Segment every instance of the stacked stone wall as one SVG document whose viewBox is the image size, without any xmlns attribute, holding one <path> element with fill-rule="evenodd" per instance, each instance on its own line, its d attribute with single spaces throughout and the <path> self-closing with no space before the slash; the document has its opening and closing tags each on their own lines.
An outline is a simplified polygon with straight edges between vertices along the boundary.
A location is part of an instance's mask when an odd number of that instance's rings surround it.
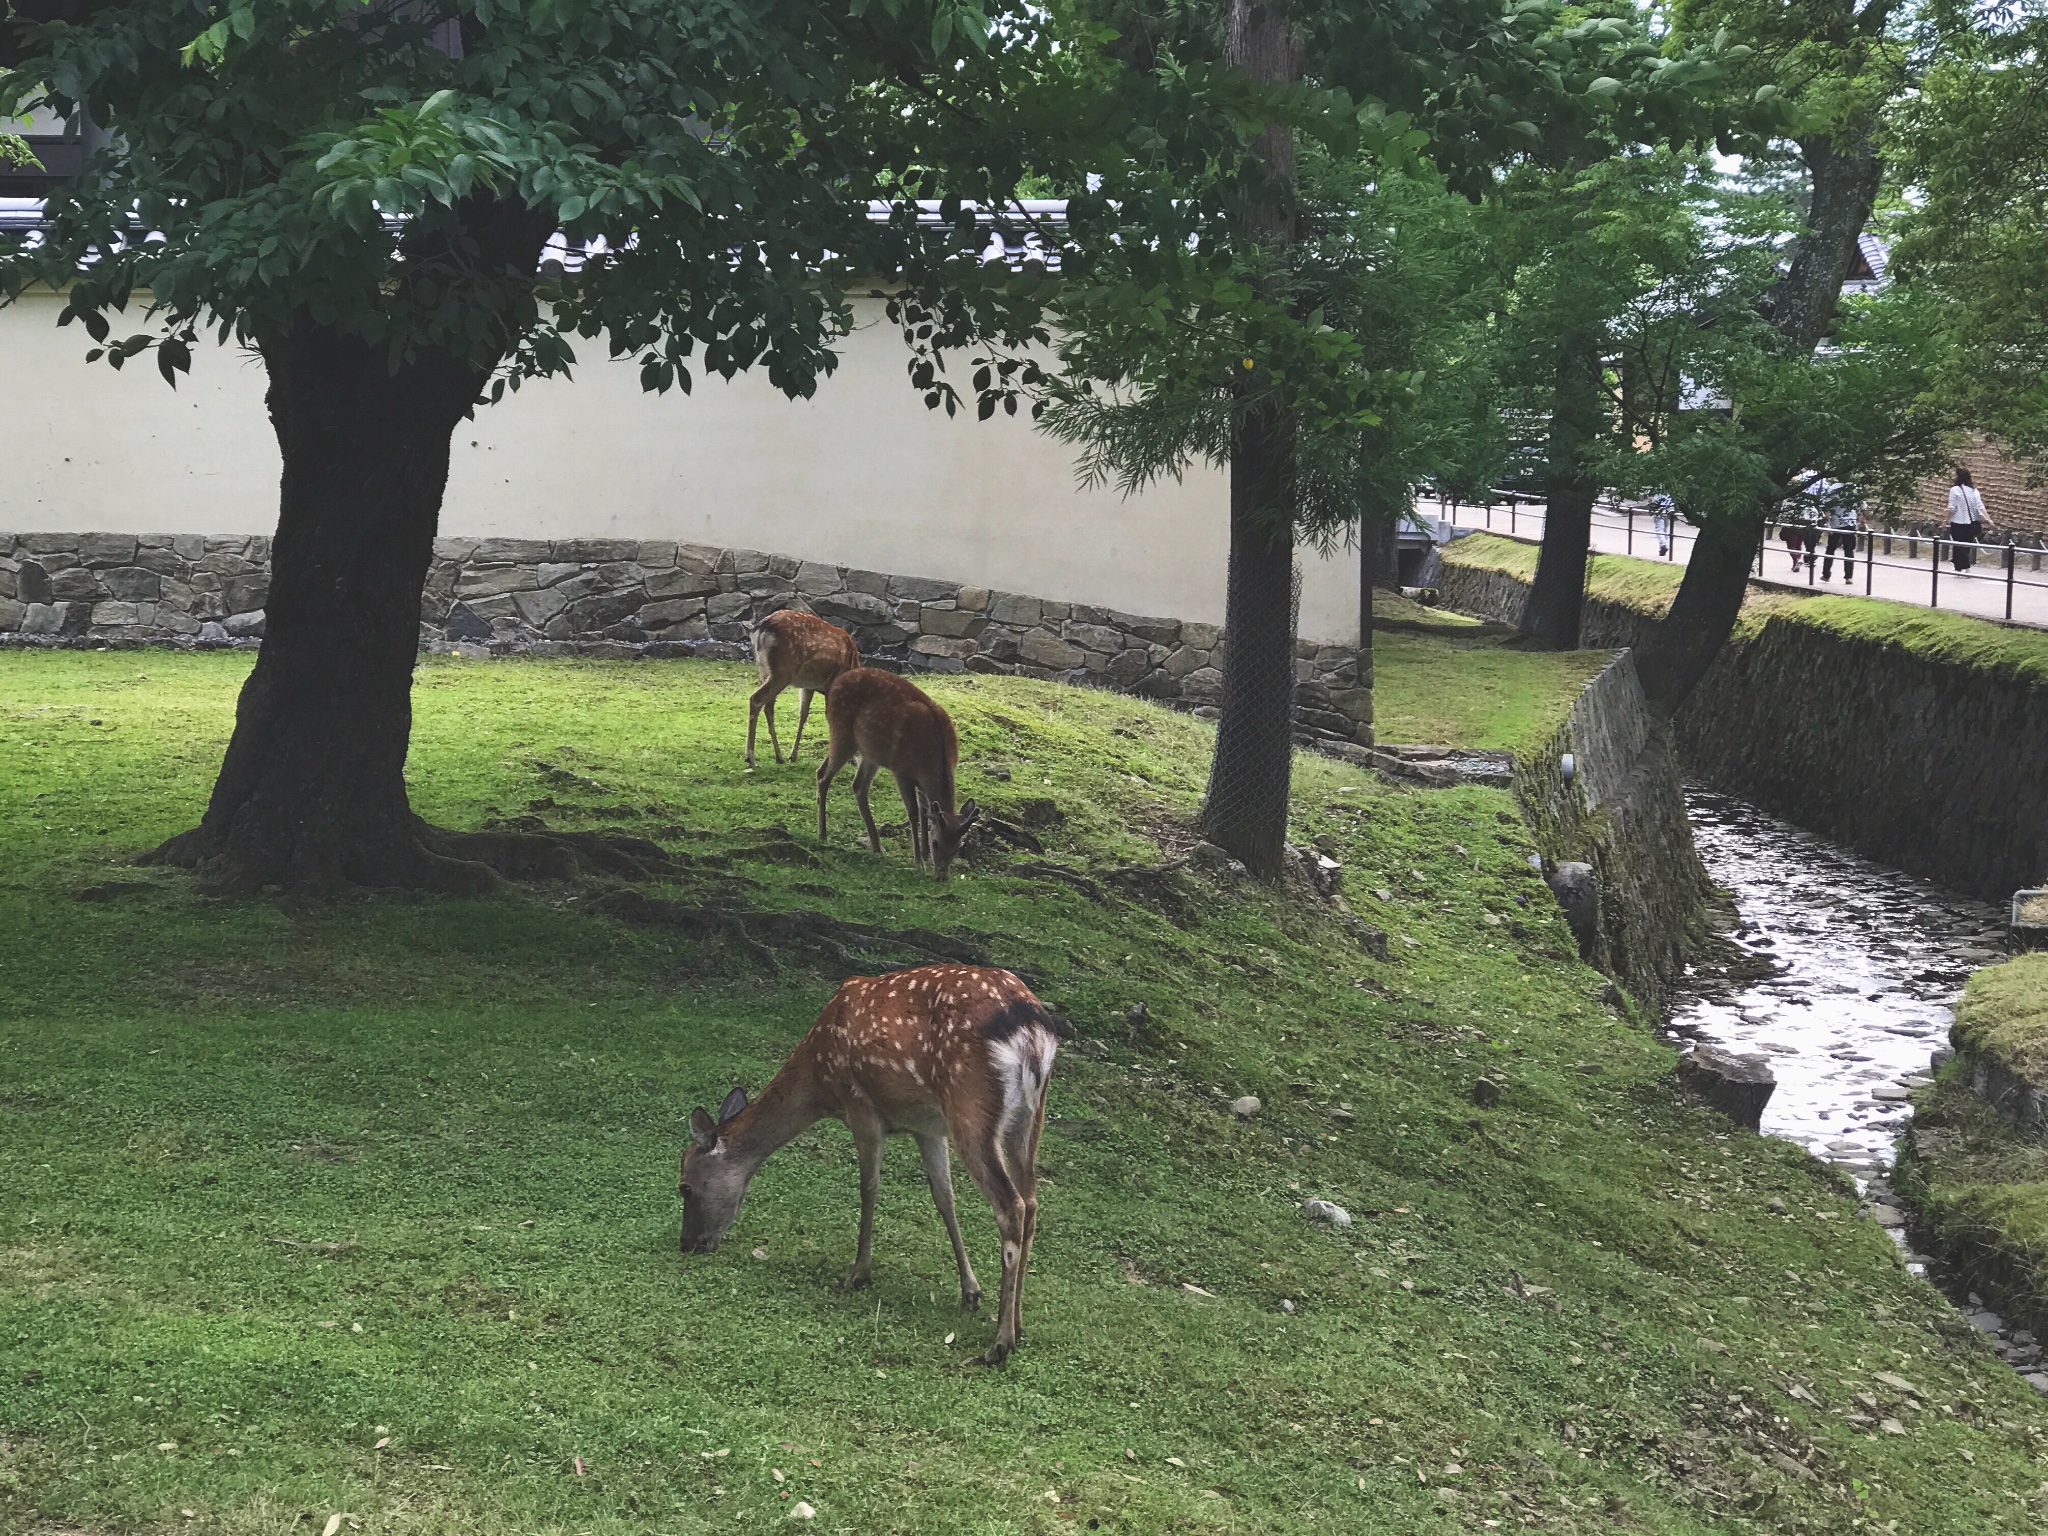
<svg viewBox="0 0 2048 1536">
<path fill-rule="evenodd" d="M 1114 689 L 1201 711 L 1221 703 L 1224 636 L 1214 625 L 999 591 L 971 584 L 861 570 L 755 551 L 653 540 L 437 539 L 422 599 L 422 646 L 429 650 L 472 647 L 493 653 L 746 657 L 750 623 L 780 608 L 801 607 L 850 629 L 868 661 L 905 670 L 1015 674 Z M 254 645 L 263 637 L 269 580 L 269 539 L 87 534 L 0 534 L 0 642 L 119 646 L 131 644 Z M 1361 749 L 1371 743 L 1371 689 L 1360 686 L 1354 650 L 1302 641 L 1297 650 L 1295 698 L 1298 736 L 1305 744 Z"/>
</svg>

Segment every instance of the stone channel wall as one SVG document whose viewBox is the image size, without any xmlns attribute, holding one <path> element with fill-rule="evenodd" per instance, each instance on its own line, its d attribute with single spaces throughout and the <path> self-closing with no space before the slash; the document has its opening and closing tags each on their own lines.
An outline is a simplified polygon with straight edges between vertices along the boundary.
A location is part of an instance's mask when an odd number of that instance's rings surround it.
<svg viewBox="0 0 2048 1536">
<path fill-rule="evenodd" d="M 850 629 L 870 662 L 906 670 L 1016 674 L 1114 689 L 1200 710 L 1221 702 L 1223 636 L 1217 627 L 913 576 L 886 574 L 753 551 L 646 540 L 438 539 L 423 593 L 422 646 L 475 646 L 493 653 L 746 657 L 749 623 L 779 608 L 801 607 Z M 0 642 L 49 645 L 257 644 L 264 633 L 271 541 L 258 537 L 0 533 Z M 1302 641 L 1297 647 L 1296 729 L 1302 743 L 1361 752 L 1372 740 L 1371 691 L 1360 685 L 1354 650 Z"/>
<path fill-rule="evenodd" d="M 1631 654 L 1624 650 L 1583 689 L 1563 726 L 1531 754 L 1516 761 L 1513 788 L 1540 851 L 1552 865 L 1572 860 L 1590 865 L 1597 883 L 1597 908 L 1587 959 L 1625 982 L 1640 1002 L 1659 1014 L 1690 953 L 1711 928 L 1715 891 L 1695 847 L 1670 734 L 1649 712 Z M 1570 754 L 1573 770 L 1567 779 L 1562 760 Z"/>
<path fill-rule="evenodd" d="M 1783 614 L 1775 614 L 1727 646 L 1673 724 L 1685 771 L 1876 860 L 2003 906 L 2015 889 L 2040 884 L 2048 871 L 2048 688 Z M 1446 562 L 1439 591 L 1448 606 L 1513 623 L 1528 586 L 1510 575 Z M 1588 598 L 1583 642 L 1596 647 L 1633 646 L 1654 621 L 1636 610 Z"/>
</svg>

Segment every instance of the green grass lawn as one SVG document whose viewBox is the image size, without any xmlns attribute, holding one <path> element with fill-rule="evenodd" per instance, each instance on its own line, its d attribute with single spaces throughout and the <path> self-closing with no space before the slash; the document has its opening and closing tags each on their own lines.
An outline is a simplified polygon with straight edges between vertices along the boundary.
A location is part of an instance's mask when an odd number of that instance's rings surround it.
<svg viewBox="0 0 2048 1536">
<path fill-rule="evenodd" d="M 907 1145 L 891 1148 L 869 1291 L 836 1290 L 854 1243 L 855 1167 L 845 1131 L 821 1125 L 770 1162 L 718 1255 L 679 1256 L 675 1168 L 689 1108 L 769 1075 L 839 979 L 816 957 L 627 926 L 594 910 L 598 891 L 538 886 L 479 900 L 208 900 L 180 876 L 123 861 L 198 817 L 229 726 L 244 655 L 0 652 L 0 1532 L 233 1533 L 603 1533 L 765 1532 L 805 1500 L 829 1532 L 1981 1531 L 2039 1529 L 2048 1414 L 1802 1152 L 1735 1131 L 1668 1093 L 1669 1050 L 1608 1006 L 1524 859 L 1527 840 L 1505 793 L 1393 789 L 1325 759 L 1298 763 L 1296 835 L 1333 839 L 1358 916 L 1392 935 L 1388 962 L 1369 959 L 1335 912 L 1221 876 L 1170 875 L 1161 909 L 980 864 L 943 889 L 915 874 L 901 834 L 867 854 L 843 786 L 828 847 L 811 851 L 810 765 L 742 771 L 746 672 L 715 663 L 424 662 L 411 773 L 419 809 L 453 827 L 520 815 L 657 835 L 687 863 L 670 896 L 965 933 L 1020 968 L 1079 1026 L 1054 1075 L 1025 1345 L 1000 1371 L 975 1364 L 991 1323 L 956 1310 L 951 1258 Z M 932 681 L 962 729 L 963 787 L 999 809 L 1055 799 L 1047 858 L 1098 871 L 1184 849 L 1212 735 L 1202 724 L 1132 700 L 1000 678 Z M 989 1212 L 961 1181 L 967 1237 L 985 1277 L 996 1267 Z M 1320 1194 L 1351 1209 L 1350 1231 L 1309 1225 L 1298 1202 Z M 1506 1087 L 1495 1108 L 1471 1100 L 1482 1072 Z M 1227 1105 L 1249 1091 L 1267 1108 L 1241 1124 Z"/>
<path fill-rule="evenodd" d="M 1610 650 L 1555 652 L 1522 648 L 1512 629 L 1425 607 L 1393 593 L 1375 592 L 1375 734 L 1380 741 L 1516 749 L 1539 743 L 1561 724 L 1583 684 L 1613 659 Z"/>
</svg>

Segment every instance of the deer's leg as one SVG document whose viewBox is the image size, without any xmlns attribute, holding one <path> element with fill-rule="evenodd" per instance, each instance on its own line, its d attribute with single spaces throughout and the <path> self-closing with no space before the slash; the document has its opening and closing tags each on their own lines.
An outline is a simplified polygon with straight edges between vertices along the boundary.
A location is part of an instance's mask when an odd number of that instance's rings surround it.
<svg viewBox="0 0 2048 1536">
<path fill-rule="evenodd" d="M 818 832 L 820 844 L 827 840 L 827 796 L 831 782 L 852 756 L 850 749 L 842 755 L 840 742 L 834 739 L 828 747 L 827 755 L 817 770 Z"/>
<path fill-rule="evenodd" d="M 1038 1215 L 1037 1169 L 1036 1155 L 1045 1117 L 1045 1099 L 1042 1094 L 1032 1124 L 1020 1171 L 1022 1190 L 1026 1208 L 1026 1219 L 1022 1267 L 1018 1278 L 1016 1332 L 1020 1341 L 1023 1335 L 1021 1296 L 1035 1238 Z"/>
<path fill-rule="evenodd" d="M 800 707 L 799 722 L 789 759 L 792 764 L 796 762 L 813 696 L 814 690 L 807 688 L 800 688 Z"/>
<path fill-rule="evenodd" d="M 943 1135 L 919 1134 L 917 1138 L 935 1205 L 942 1218 L 953 1247 L 960 1281 L 962 1307 L 969 1310 L 978 1309 L 982 1299 L 982 1291 L 966 1251 L 958 1222 L 953 1193 L 948 1141 Z"/>
<path fill-rule="evenodd" d="M 913 839 L 914 857 L 921 868 L 926 861 L 928 850 L 928 826 L 920 804 L 920 794 L 914 782 L 900 773 L 895 776 L 900 795 L 905 806 Z"/>
<path fill-rule="evenodd" d="M 778 690 L 772 681 L 765 680 L 750 696 L 746 762 L 751 769 L 755 764 L 756 730 L 759 718 L 764 708 L 768 711 L 769 728 L 772 742 L 775 734 L 773 707 L 774 699 Z"/>
<path fill-rule="evenodd" d="M 845 1288 L 850 1290 L 864 1288 L 871 1280 L 872 1236 L 874 1215 L 878 1197 L 886 1135 L 885 1127 L 877 1115 L 853 1113 L 848 1115 L 847 1122 L 854 1139 L 859 1160 L 861 1208 L 856 1258 L 845 1279 Z"/>
<path fill-rule="evenodd" d="M 869 788 L 879 768 L 878 764 L 864 758 L 854 780 L 854 789 L 858 806 L 866 826 L 872 852 L 879 854 L 881 850 L 879 832 L 870 807 Z"/>
<path fill-rule="evenodd" d="M 782 762 L 776 723 L 775 707 L 780 688 L 776 692 L 770 695 L 765 702 L 764 711 L 775 759 L 778 764 Z"/>
<path fill-rule="evenodd" d="M 1017 1345 L 1017 1302 L 1020 1291 L 1027 1222 L 1026 1204 L 1010 1176 L 993 1134 L 979 1144 L 963 1139 L 961 1143 L 968 1170 L 992 1206 L 1002 1245 L 1002 1272 L 995 1339 L 981 1358 L 986 1365 L 1001 1365 Z"/>
</svg>

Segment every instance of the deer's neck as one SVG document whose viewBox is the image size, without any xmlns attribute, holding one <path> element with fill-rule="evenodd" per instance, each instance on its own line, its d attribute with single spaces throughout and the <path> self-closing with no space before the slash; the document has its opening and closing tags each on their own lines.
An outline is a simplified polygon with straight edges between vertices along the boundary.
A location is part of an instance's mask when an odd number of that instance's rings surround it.
<svg viewBox="0 0 2048 1536">
<path fill-rule="evenodd" d="M 724 1134 L 734 1156 L 750 1176 L 768 1157 L 829 1113 L 817 1088 L 808 1050 L 800 1050 L 762 1091 L 727 1127 Z"/>
</svg>

